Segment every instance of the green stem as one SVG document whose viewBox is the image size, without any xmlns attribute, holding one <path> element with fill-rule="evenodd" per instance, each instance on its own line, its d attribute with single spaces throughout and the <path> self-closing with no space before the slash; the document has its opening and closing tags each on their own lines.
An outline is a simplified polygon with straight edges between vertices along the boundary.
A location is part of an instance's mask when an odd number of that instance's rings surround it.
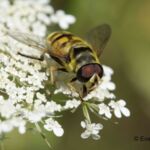
<svg viewBox="0 0 150 150">
<path fill-rule="evenodd" d="M 89 113 L 87 107 L 86 103 L 84 104 L 83 105 L 83 113 L 88 122 L 91 124 L 91 121 Z"/>
<path fill-rule="evenodd" d="M 35 123 L 35 125 L 37 129 L 37 130 L 40 134 L 41 136 L 44 140 L 50 149 L 52 149 L 52 147 L 44 133 L 42 132 L 41 128 L 38 123 Z"/>
</svg>

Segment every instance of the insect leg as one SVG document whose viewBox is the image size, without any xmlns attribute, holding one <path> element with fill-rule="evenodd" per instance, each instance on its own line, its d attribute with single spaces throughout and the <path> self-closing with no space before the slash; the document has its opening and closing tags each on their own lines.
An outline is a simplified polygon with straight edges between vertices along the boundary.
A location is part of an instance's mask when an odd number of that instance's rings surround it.
<svg viewBox="0 0 150 150">
<path fill-rule="evenodd" d="M 76 81 L 77 80 L 76 76 L 75 78 L 72 78 L 70 82 L 71 82 L 71 83 Z"/>
<path fill-rule="evenodd" d="M 37 60 L 42 61 L 44 60 L 44 55 L 41 55 L 40 58 L 33 56 L 26 55 L 19 52 L 17 54 L 24 57 Z"/>
<path fill-rule="evenodd" d="M 53 66 L 50 66 L 50 79 L 51 77 L 50 81 L 51 79 L 51 84 L 54 84 L 55 82 L 55 72 L 58 70 L 57 67 Z"/>
<path fill-rule="evenodd" d="M 83 101 L 82 97 L 79 91 L 74 87 L 72 83 L 74 81 L 69 81 L 71 82 L 67 83 L 68 87 L 70 88 L 71 92 L 75 92 L 78 93 L 80 100 Z M 74 79 L 74 78 L 73 77 L 73 79 Z"/>
<path fill-rule="evenodd" d="M 64 68 L 58 68 L 58 71 L 69 72 Z"/>
<path fill-rule="evenodd" d="M 88 93 L 87 87 L 84 85 L 83 84 L 82 92 L 82 96 L 85 97 Z"/>
<path fill-rule="evenodd" d="M 55 72 L 57 71 L 61 71 L 66 72 L 68 71 L 64 68 L 58 68 L 55 66 L 50 66 L 50 72 L 51 80 L 51 84 L 54 84 L 55 82 Z"/>
<path fill-rule="evenodd" d="M 75 78 L 71 79 L 70 83 L 71 85 L 80 96 L 80 97 L 85 97 L 88 93 L 87 87 L 84 85 L 83 84 L 82 91 L 82 96 L 81 96 L 80 92 L 79 92 L 73 87 L 71 83 L 75 82 L 77 80 L 76 76 Z"/>
</svg>

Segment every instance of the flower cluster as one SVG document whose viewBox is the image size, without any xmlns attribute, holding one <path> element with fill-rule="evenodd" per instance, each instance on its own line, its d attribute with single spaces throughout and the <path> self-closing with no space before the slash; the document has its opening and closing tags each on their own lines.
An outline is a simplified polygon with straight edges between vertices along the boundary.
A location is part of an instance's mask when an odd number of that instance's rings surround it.
<svg viewBox="0 0 150 150">
<path fill-rule="evenodd" d="M 53 131 L 56 136 L 59 136 L 63 134 L 63 130 L 60 124 L 52 118 L 56 112 L 60 112 L 62 110 L 62 106 L 51 99 L 49 93 L 48 88 L 50 88 L 46 81 L 50 78 L 46 71 L 46 66 L 45 62 L 41 62 L 16 55 L 16 51 L 22 50 L 34 53 L 34 49 L 20 43 L 9 37 L 5 33 L 6 29 L 13 30 L 18 30 L 21 32 L 32 33 L 37 36 L 42 37 L 46 36 L 48 26 L 59 25 L 63 29 L 67 29 L 69 25 L 75 22 L 75 17 L 71 15 L 65 14 L 65 12 L 61 10 L 55 11 L 51 5 L 49 0 L 37 0 L 35 5 L 35 0 L 29 0 L 25 1 L 21 0 L 16 0 L 12 1 L 8 0 L 0 0 L 0 34 L 1 38 L 0 43 L 0 134 L 6 133 L 11 131 L 15 128 L 18 128 L 20 134 L 26 133 L 26 126 L 27 122 L 34 123 L 38 123 L 43 121 L 43 127 L 49 131 Z M 69 105 L 65 106 L 69 108 Z"/>
<path fill-rule="evenodd" d="M 130 116 L 130 111 L 126 108 L 126 104 L 124 100 L 115 101 L 115 94 L 111 91 L 115 90 L 115 84 L 111 81 L 111 77 L 114 71 L 109 67 L 103 65 L 104 71 L 104 75 L 96 88 L 81 100 L 79 94 L 64 85 L 64 83 L 57 86 L 50 84 L 50 75 L 47 66 L 46 61 L 41 62 L 37 60 L 29 59 L 16 54 L 20 50 L 32 53 L 36 50 L 16 41 L 5 34 L 5 29 L 14 30 L 19 30 L 22 32 L 30 32 L 41 37 L 46 36 L 49 27 L 53 25 L 58 25 L 62 29 L 66 29 L 75 22 L 74 16 L 66 14 L 61 10 L 55 11 L 51 5 L 49 0 L 36 0 L 36 6 L 34 0 L 12 0 L 14 1 L 6 0 L 1 0 L 0 3 L 0 75 L 0 135 L 4 134 L 11 131 L 15 128 L 18 128 L 19 133 L 22 134 L 26 132 L 27 128 L 27 123 L 32 123 L 41 128 L 48 131 L 53 131 L 54 134 L 59 137 L 63 135 L 64 131 L 62 127 L 57 121 L 61 116 L 63 111 L 69 111 L 67 110 L 75 111 L 80 105 L 83 109 L 84 121 L 81 121 L 81 125 L 85 130 L 81 135 L 82 138 L 87 138 L 91 136 L 96 140 L 100 138 L 99 132 L 103 127 L 103 125 L 99 123 L 92 123 L 90 118 L 89 111 L 105 119 L 110 119 L 113 113 L 117 118 L 121 118 L 123 114 L 126 117 Z"/>
</svg>

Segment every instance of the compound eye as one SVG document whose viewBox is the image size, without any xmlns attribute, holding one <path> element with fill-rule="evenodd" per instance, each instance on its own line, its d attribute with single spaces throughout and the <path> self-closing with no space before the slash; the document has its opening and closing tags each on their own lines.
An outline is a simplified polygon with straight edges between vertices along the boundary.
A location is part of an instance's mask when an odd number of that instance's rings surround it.
<svg viewBox="0 0 150 150">
<path fill-rule="evenodd" d="M 98 65 L 96 70 L 98 71 L 96 71 L 100 78 L 102 78 L 104 71 L 103 73 L 103 69 L 102 65 Z"/>
<path fill-rule="evenodd" d="M 77 73 L 77 79 L 82 82 L 86 82 L 95 74 L 96 74 L 101 78 L 103 75 L 103 69 L 101 65 L 97 64 L 88 64 L 83 66 L 82 66 Z"/>
</svg>

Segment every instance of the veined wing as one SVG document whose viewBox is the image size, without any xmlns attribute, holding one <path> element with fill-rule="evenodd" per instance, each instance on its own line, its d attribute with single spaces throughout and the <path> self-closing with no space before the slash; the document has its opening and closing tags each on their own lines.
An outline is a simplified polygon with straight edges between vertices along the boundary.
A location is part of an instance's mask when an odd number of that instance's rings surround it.
<svg viewBox="0 0 150 150">
<path fill-rule="evenodd" d="M 28 46 L 39 50 L 44 52 L 47 51 L 47 45 L 45 40 L 44 39 L 37 36 L 29 33 L 25 33 L 17 31 L 7 31 L 7 34 L 14 39 Z"/>
<path fill-rule="evenodd" d="M 111 29 L 109 25 L 107 24 L 104 24 L 100 25 L 94 28 L 88 32 L 87 39 L 88 41 L 92 46 L 97 53 L 98 56 L 100 56 L 103 51 L 103 50 L 105 47 L 110 37 L 111 33 Z"/>
</svg>

